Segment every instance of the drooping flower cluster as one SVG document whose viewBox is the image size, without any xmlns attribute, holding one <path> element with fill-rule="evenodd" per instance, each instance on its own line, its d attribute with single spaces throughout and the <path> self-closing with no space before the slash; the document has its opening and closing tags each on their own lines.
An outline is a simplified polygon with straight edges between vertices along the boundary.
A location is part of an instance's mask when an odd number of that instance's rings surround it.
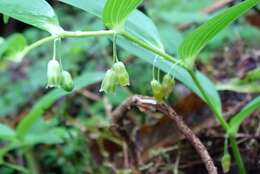
<svg viewBox="0 0 260 174">
<path fill-rule="evenodd" d="M 174 83 L 175 85 L 174 78 L 169 74 L 165 74 L 167 75 L 164 75 L 162 83 L 161 83 L 157 80 L 155 80 L 155 79 L 151 81 L 151 89 L 152 87 L 153 96 L 154 96 L 156 100 L 160 101 L 164 101 L 162 100 L 168 98 L 171 93 L 173 89 Z"/>
<path fill-rule="evenodd" d="M 49 61 L 47 69 L 48 84 L 47 87 L 60 87 L 66 91 L 69 92 L 73 90 L 74 86 L 72 78 L 69 72 L 66 71 L 62 69 L 60 64 L 57 60 L 53 59 Z"/>
<path fill-rule="evenodd" d="M 107 71 L 103 80 L 102 83 L 100 91 L 102 92 L 103 91 L 106 93 L 113 93 L 115 90 L 117 86 L 117 85 L 122 86 L 126 86 L 130 84 L 129 79 L 129 75 L 126 69 L 124 64 L 122 62 L 118 61 L 112 67 L 112 68 Z"/>
</svg>

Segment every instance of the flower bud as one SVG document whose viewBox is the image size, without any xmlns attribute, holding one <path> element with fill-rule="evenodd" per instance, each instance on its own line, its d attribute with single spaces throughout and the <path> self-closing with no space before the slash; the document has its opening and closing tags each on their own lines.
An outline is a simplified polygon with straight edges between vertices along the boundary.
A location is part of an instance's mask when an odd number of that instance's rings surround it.
<svg viewBox="0 0 260 174">
<path fill-rule="evenodd" d="M 171 94 L 174 84 L 174 78 L 171 78 L 173 77 L 169 74 L 165 74 L 167 75 L 164 75 L 163 79 L 162 86 L 164 93 L 165 98 L 169 97 L 170 93 Z"/>
<path fill-rule="evenodd" d="M 48 87 L 58 87 L 60 85 L 60 81 L 61 69 L 59 62 L 55 60 L 50 60 L 48 64 L 47 71 L 48 83 Z"/>
<path fill-rule="evenodd" d="M 73 90 L 74 86 L 72 78 L 69 72 L 65 71 L 62 71 L 61 76 L 61 86 L 65 91 L 69 92 Z"/>
<path fill-rule="evenodd" d="M 107 71 L 103 80 L 101 86 L 100 92 L 104 91 L 106 93 L 113 93 L 115 91 L 116 87 L 117 80 L 115 72 L 113 69 L 111 69 Z"/>
<path fill-rule="evenodd" d="M 114 71 L 116 75 L 116 79 L 118 84 L 122 86 L 126 86 L 130 84 L 129 81 L 129 75 L 126 69 L 124 64 L 121 62 L 116 62 L 113 66 L 112 68 Z"/>
<path fill-rule="evenodd" d="M 151 82 L 151 86 L 153 94 L 153 96 L 154 96 L 156 100 L 161 101 L 162 101 L 164 96 L 163 93 L 162 85 L 156 80 L 152 80 Z"/>
<path fill-rule="evenodd" d="M 231 157 L 229 153 L 225 153 L 221 160 L 222 168 L 224 173 L 228 173 L 230 171 L 231 161 Z"/>
</svg>

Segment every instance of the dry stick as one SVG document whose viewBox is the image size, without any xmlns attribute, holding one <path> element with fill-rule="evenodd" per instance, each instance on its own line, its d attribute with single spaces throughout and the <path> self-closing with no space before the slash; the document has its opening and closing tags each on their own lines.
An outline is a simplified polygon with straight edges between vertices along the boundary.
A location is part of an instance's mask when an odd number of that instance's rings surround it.
<svg viewBox="0 0 260 174">
<path fill-rule="evenodd" d="M 218 1 L 217 1 L 212 5 L 202 10 L 203 13 L 205 14 L 209 14 L 214 12 L 220 9 L 233 2 L 235 0 L 220 0 Z"/>
<path fill-rule="evenodd" d="M 91 100 L 95 101 L 99 101 L 101 98 L 101 97 L 93 93 L 86 89 L 81 89 L 83 90 L 78 90 L 80 91 L 76 92 L 82 95 Z"/>
<path fill-rule="evenodd" d="M 135 145 L 131 138 L 124 129 L 123 126 L 124 120 L 128 119 L 125 116 L 128 110 L 129 110 L 133 107 L 137 107 L 142 111 L 158 111 L 164 114 L 173 120 L 176 125 L 176 126 L 181 133 L 187 138 L 194 147 L 201 158 L 209 174 L 217 174 L 217 170 L 214 164 L 212 159 L 209 154 L 207 150 L 200 140 L 184 122 L 181 116 L 178 115 L 170 106 L 165 103 L 158 103 L 154 99 L 150 97 L 140 96 L 137 95 L 135 96 L 130 97 L 125 101 L 117 108 L 116 108 L 112 114 L 112 128 L 125 140 L 127 144 L 131 146 L 130 148 L 129 148 L 131 152 L 132 158 L 136 158 L 137 154 Z M 138 161 L 134 160 L 135 164 L 135 173 L 138 166 Z"/>
<path fill-rule="evenodd" d="M 217 174 L 217 171 L 215 166 L 214 165 L 213 161 L 210 156 L 207 150 L 200 140 L 184 122 L 181 116 L 180 116 L 170 107 L 164 103 L 157 105 L 157 109 L 169 117 L 175 122 L 176 126 L 179 130 L 190 142 L 194 147 L 204 163 L 207 169 L 209 174 Z"/>
<path fill-rule="evenodd" d="M 201 13 L 207 15 L 213 13 L 229 4 L 233 2 L 235 0 L 220 0 L 218 1 L 217 1 L 213 4 L 211 6 L 207 7 L 206 8 L 201 10 Z M 186 24 L 182 24 L 179 26 L 178 27 L 179 30 L 185 30 L 191 27 L 194 23 L 184 23 Z"/>
</svg>

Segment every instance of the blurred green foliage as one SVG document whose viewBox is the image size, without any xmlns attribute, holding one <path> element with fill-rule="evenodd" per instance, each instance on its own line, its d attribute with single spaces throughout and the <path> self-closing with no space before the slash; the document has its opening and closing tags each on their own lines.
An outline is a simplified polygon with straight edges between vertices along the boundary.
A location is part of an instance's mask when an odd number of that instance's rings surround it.
<svg viewBox="0 0 260 174">
<path fill-rule="evenodd" d="M 96 161 L 91 152 L 91 134 L 97 134 L 98 138 L 113 141 L 117 141 L 115 137 L 107 133 L 108 125 L 108 119 L 105 113 L 105 105 L 103 100 L 94 101 L 90 100 L 79 94 L 75 93 L 60 99 L 45 115 L 48 121 L 41 119 L 32 127 L 27 142 L 41 144 L 36 147 L 37 151 L 37 157 L 43 167 L 44 173 L 49 174 L 56 173 L 73 174 L 77 174 L 85 172 L 90 173 L 107 174 L 112 172 L 107 165 L 101 165 Z M 35 28 L 27 28 L 24 30 L 20 30 L 4 38 L 0 36 L 0 119 L 5 118 L 12 120 L 28 112 L 38 99 L 49 91 L 46 87 L 46 83 L 47 79 L 46 74 L 47 62 L 52 56 L 52 44 L 48 44 L 37 49 L 30 53 L 20 62 L 15 61 L 15 53 L 21 49 L 29 43 L 34 43 L 48 34 Z M 148 14 L 154 21 L 158 28 L 167 52 L 176 55 L 176 51 L 183 38 L 194 28 L 192 27 L 184 32 L 178 30 L 177 26 L 181 24 L 191 23 L 199 24 L 209 19 L 212 15 L 207 15 L 197 12 L 213 3 L 213 0 L 159 0 L 152 0 L 144 2 Z M 62 40 L 59 48 L 58 54 L 65 68 L 71 72 L 73 76 L 79 76 L 85 72 L 92 71 L 106 71 L 112 62 L 111 53 L 111 44 L 110 40 L 103 38 L 92 38 L 90 39 L 74 39 Z M 151 95 L 151 90 L 148 84 L 152 78 L 152 67 L 141 59 L 137 59 L 124 50 L 119 49 L 119 57 L 123 61 L 128 62 L 127 68 L 131 79 L 131 86 L 128 88 L 117 89 L 116 94 L 108 95 L 108 101 L 113 106 L 120 104 L 123 100 L 132 94 L 138 94 Z M 212 41 L 202 53 L 201 58 L 205 61 L 211 58 L 217 49 L 222 48 L 240 38 L 246 41 L 248 45 L 254 45 L 260 42 L 260 34 L 260 30 L 246 23 L 242 18 L 237 23 L 226 29 Z M 60 20 L 60 24 L 67 30 L 97 30 L 103 27 L 102 21 L 91 15 L 81 11 L 59 3 L 55 7 L 56 13 Z M 12 168 L 0 167 L 0 173 L 13 173 Z M 98 85 L 89 87 L 95 94 L 99 90 Z M 81 127 L 78 122 L 89 129 L 81 132 Z M 9 18 L 9 23 L 18 22 Z M 51 144 L 47 147 L 42 144 Z"/>
</svg>

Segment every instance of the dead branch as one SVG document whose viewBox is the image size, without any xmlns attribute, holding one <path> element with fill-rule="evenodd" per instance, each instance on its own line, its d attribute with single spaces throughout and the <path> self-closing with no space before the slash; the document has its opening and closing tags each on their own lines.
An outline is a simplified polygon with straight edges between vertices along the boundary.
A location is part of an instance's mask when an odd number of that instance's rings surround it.
<svg viewBox="0 0 260 174">
<path fill-rule="evenodd" d="M 205 14 L 209 14 L 214 12 L 220 9 L 233 2 L 235 0 L 220 0 L 218 1 L 217 1 L 213 4 L 211 6 L 207 7 L 201 11 Z"/>
<path fill-rule="evenodd" d="M 84 96 L 89 99 L 94 100 L 92 101 L 97 101 L 101 99 L 101 97 L 93 93 L 86 89 L 81 89 L 83 90 L 78 90 L 80 91 L 76 92 Z"/>
<path fill-rule="evenodd" d="M 184 122 L 181 116 L 178 115 L 170 106 L 165 103 L 159 103 L 150 97 L 140 96 L 137 95 L 130 97 L 126 100 L 117 108 L 113 111 L 111 121 L 113 130 L 121 137 L 122 137 L 127 144 L 129 149 L 129 159 L 132 169 L 134 169 L 134 173 L 138 173 L 139 157 L 138 147 L 136 145 L 134 141 L 128 134 L 126 129 L 124 128 L 125 122 L 129 122 L 129 120 L 126 116 L 127 112 L 134 107 L 138 107 L 140 111 L 145 112 L 147 111 L 160 112 L 169 117 L 175 124 L 177 128 L 187 139 L 193 146 L 201 158 L 209 174 L 217 174 L 217 170 L 206 148 L 199 139 L 192 131 Z"/>
<path fill-rule="evenodd" d="M 233 2 L 235 0 L 220 0 L 218 1 L 217 1 L 213 4 L 212 5 L 205 8 L 201 10 L 201 13 L 207 15 L 208 15 L 215 12 L 224 7 Z M 179 26 L 178 27 L 179 30 L 185 30 L 191 27 L 194 23 L 185 23 L 187 24 L 182 24 Z"/>
</svg>

